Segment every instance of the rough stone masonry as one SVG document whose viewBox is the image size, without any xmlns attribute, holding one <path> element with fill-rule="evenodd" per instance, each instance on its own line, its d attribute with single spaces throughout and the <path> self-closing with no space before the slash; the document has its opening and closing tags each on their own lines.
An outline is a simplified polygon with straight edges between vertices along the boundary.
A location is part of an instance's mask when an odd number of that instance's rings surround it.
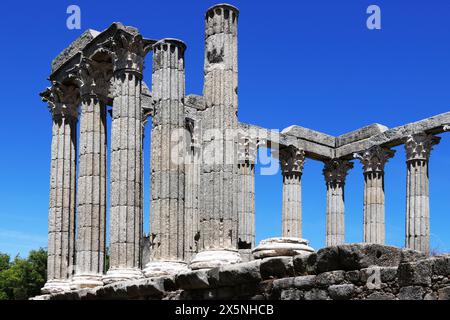
<svg viewBox="0 0 450 320">
<path fill-rule="evenodd" d="M 163 299 L 238 298 L 274 299 L 449 299 L 449 256 L 428 257 L 430 232 L 429 187 L 428 169 L 431 150 L 441 140 L 437 135 L 450 129 L 450 112 L 391 129 L 379 124 L 374 124 L 337 137 L 295 125 L 278 132 L 238 121 L 238 9 L 228 4 L 219 4 L 207 9 L 205 16 L 204 88 L 202 96 L 185 94 L 185 43 L 177 39 L 151 39 L 143 37 L 136 28 L 114 23 L 104 31 L 87 30 L 54 59 L 50 76 L 51 86 L 40 94 L 49 107 L 52 119 L 48 255 L 48 280 L 37 299 L 90 299 L 99 298 Z M 255 165 L 259 147 L 270 148 L 282 171 L 282 232 L 280 237 L 263 240 L 259 245 L 255 245 Z M 405 145 L 407 178 L 405 250 L 385 246 L 385 218 L 384 167 L 395 153 L 392 147 Z M 302 237 L 302 174 L 306 159 L 322 160 L 326 198 L 326 247 L 316 253 Z M 345 179 L 356 158 L 363 164 L 364 194 L 363 244 L 345 245 Z M 143 234 L 143 201 L 148 197 L 150 205 L 150 235 Z M 143 168 L 144 139 L 151 139 L 151 162 L 149 170 Z M 151 87 L 144 80 L 145 57 L 153 54 Z M 143 194 L 143 172 L 150 172 L 151 195 Z M 106 244 L 106 219 L 109 211 L 109 244 Z M 106 248 L 110 255 L 109 269 L 105 270 Z M 144 137 L 145 126 L 151 126 L 151 137 Z M 106 125 L 111 116 L 111 129 Z M 108 151 L 111 163 L 107 167 Z"/>
</svg>

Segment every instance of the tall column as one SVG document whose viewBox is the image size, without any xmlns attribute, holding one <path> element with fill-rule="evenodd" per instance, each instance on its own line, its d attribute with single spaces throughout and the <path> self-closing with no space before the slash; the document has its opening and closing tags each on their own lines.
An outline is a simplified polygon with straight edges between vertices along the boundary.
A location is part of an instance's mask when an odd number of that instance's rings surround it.
<svg viewBox="0 0 450 320">
<path fill-rule="evenodd" d="M 256 139 L 248 137 L 243 137 L 239 139 L 238 160 L 238 216 L 238 246 L 240 254 L 244 260 L 251 260 L 251 250 L 255 245 L 255 176 L 255 165 L 257 154 L 257 144 Z"/>
<path fill-rule="evenodd" d="M 326 162 L 323 171 L 327 188 L 326 235 L 326 245 L 329 246 L 341 244 L 345 242 L 345 234 L 344 213 L 345 209 L 344 202 L 344 191 L 345 179 L 349 169 L 353 168 L 353 163 L 346 160 L 338 159 L 333 159 Z"/>
<path fill-rule="evenodd" d="M 429 240 L 430 236 L 429 213 L 429 182 L 428 167 L 429 157 L 433 146 L 439 143 L 441 138 L 430 134 L 422 133 L 418 134 L 407 136 L 405 143 L 407 171 L 407 188 L 406 237 L 405 244 L 407 248 L 429 253 Z"/>
<path fill-rule="evenodd" d="M 188 148 L 189 155 L 186 160 L 185 167 L 185 261 L 190 262 L 192 258 L 198 251 L 198 243 L 200 231 L 199 226 L 199 204 L 200 182 L 200 175 L 201 165 L 200 160 L 201 148 L 199 131 L 199 123 L 196 121 L 188 121 L 188 128 L 191 136 L 191 140 Z"/>
<path fill-rule="evenodd" d="M 390 149 L 381 147 L 377 145 L 363 152 L 355 154 L 355 158 L 360 159 L 363 165 L 364 177 L 364 213 L 363 236 L 363 241 L 369 243 L 385 244 L 385 204 L 384 181 L 384 167 L 389 158 L 394 157 L 395 151 Z"/>
<path fill-rule="evenodd" d="M 302 212 L 301 189 L 301 179 L 305 158 L 305 152 L 292 146 L 281 150 L 280 151 L 280 161 L 283 179 L 282 214 L 282 237 L 302 238 Z"/>
<path fill-rule="evenodd" d="M 77 217 L 76 262 L 75 275 L 71 284 L 72 289 L 95 287 L 103 284 L 102 279 L 104 270 L 105 252 L 106 194 L 106 159 L 107 155 L 106 126 L 106 109 L 105 98 L 108 86 L 108 66 L 103 63 L 99 63 L 83 57 L 81 63 L 77 66 L 75 71 L 80 82 L 81 102 L 79 157 L 79 171 L 77 193 Z"/>
<path fill-rule="evenodd" d="M 185 211 L 185 165 L 184 161 L 187 155 L 184 107 L 185 86 L 184 63 L 184 54 L 186 47 L 182 41 L 174 39 L 164 39 L 153 45 L 153 98 L 155 102 L 155 115 L 152 129 L 151 176 L 152 184 L 151 217 L 150 230 L 152 245 L 151 261 L 146 265 L 144 272 L 147 277 L 176 273 L 188 269 L 185 260 Z"/>
<path fill-rule="evenodd" d="M 52 87 L 41 93 L 44 102 L 48 102 L 52 117 L 52 135 L 51 156 L 50 189 L 47 269 L 47 282 L 42 289 L 42 293 L 53 293 L 70 290 L 70 279 L 73 273 L 75 246 L 75 203 L 76 181 L 76 161 L 78 105 L 79 101 L 79 90 L 73 86 L 66 86 L 55 82 Z"/>
<path fill-rule="evenodd" d="M 237 33 L 238 11 L 235 7 L 223 3 L 212 7 L 206 12 L 205 23 L 205 40 L 204 91 L 205 109 L 202 113 L 203 157 L 201 201 L 202 205 L 200 223 L 200 242 L 201 250 L 194 258 L 191 263 L 192 269 L 211 268 L 241 261 L 237 248 L 238 221 L 236 192 L 237 166 L 236 161 L 237 145 L 234 136 L 237 123 L 238 98 L 237 94 L 238 82 L 237 51 Z"/>
<path fill-rule="evenodd" d="M 141 101 L 142 75 L 144 58 L 149 49 L 140 35 L 131 35 L 119 30 L 110 40 L 108 45 L 113 53 L 113 67 L 114 81 L 113 104 L 111 131 L 110 197 L 110 266 L 104 278 L 104 283 L 142 278 L 141 265 L 141 251 L 140 247 L 142 236 L 143 221 L 142 202 L 142 128 L 143 119 Z"/>
</svg>

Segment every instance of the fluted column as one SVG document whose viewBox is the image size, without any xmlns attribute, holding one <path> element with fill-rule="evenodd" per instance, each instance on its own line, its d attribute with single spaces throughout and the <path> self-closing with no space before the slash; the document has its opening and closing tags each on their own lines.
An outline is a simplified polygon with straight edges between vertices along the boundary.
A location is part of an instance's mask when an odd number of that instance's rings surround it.
<svg viewBox="0 0 450 320">
<path fill-rule="evenodd" d="M 238 220 L 236 191 L 237 183 L 237 166 L 236 161 L 237 145 L 233 130 L 237 129 L 237 110 L 238 106 L 237 93 L 238 84 L 237 51 L 237 32 L 238 10 L 233 6 L 222 4 L 211 8 L 206 12 L 205 23 L 205 40 L 204 91 L 205 109 L 202 113 L 203 157 L 201 192 L 200 244 L 201 250 L 194 258 L 191 264 L 191 268 L 195 269 L 215 267 L 224 264 L 235 263 L 241 260 L 237 251 Z"/>
<path fill-rule="evenodd" d="M 114 81 L 113 104 L 111 131 L 110 197 L 110 267 L 104 278 L 104 283 L 142 278 L 141 265 L 141 248 L 143 212 L 142 211 L 142 127 L 143 119 L 141 101 L 142 74 L 145 54 L 149 51 L 140 35 L 131 35 L 119 30 L 109 41 L 108 46 L 113 53 L 113 67 Z"/>
<path fill-rule="evenodd" d="M 52 115 L 52 134 L 51 157 L 49 214 L 47 271 L 47 281 L 42 290 L 43 293 L 52 293 L 70 290 L 70 279 L 73 273 L 75 246 L 75 209 L 76 173 L 77 126 L 79 91 L 75 86 L 67 86 L 53 82 L 53 86 L 42 93 L 43 101 L 48 102 L 50 111 Z"/>
<path fill-rule="evenodd" d="M 200 231 L 199 224 L 199 204 L 200 182 L 201 165 L 200 160 L 201 150 L 200 145 L 199 126 L 198 122 L 193 122 L 191 121 L 188 123 L 191 140 L 188 149 L 189 155 L 186 160 L 185 165 L 185 261 L 189 262 L 198 251 L 198 243 Z"/>
<path fill-rule="evenodd" d="M 185 86 L 184 65 L 184 54 L 186 47 L 182 41 L 174 39 L 164 39 L 153 45 L 153 97 L 155 104 L 155 115 L 152 129 L 151 176 L 152 184 L 151 217 L 150 230 L 152 245 L 151 259 L 144 271 L 145 275 L 149 277 L 175 273 L 188 268 L 185 259 L 185 179 L 185 159 L 187 155 L 184 107 Z"/>
<path fill-rule="evenodd" d="M 305 159 L 305 151 L 292 145 L 287 146 L 282 146 L 279 151 L 279 157 L 283 181 L 282 212 L 282 233 L 281 237 L 268 238 L 261 241 L 257 247 L 252 250 L 253 257 L 256 259 L 261 259 L 269 257 L 283 256 L 306 255 L 315 251 L 308 245 L 309 241 L 302 238 L 302 211 L 301 188 L 301 180 Z"/>
<path fill-rule="evenodd" d="M 72 289 L 92 287 L 103 285 L 102 278 L 104 270 L 105 253 L 106 195 L 106 154 L 107 150 L 106 131 L 106 110 L 105 97 L 109 80 L 107 64 L 99 63 L 83 57 L 81 63 L 77 66 L 75 71 L 80 83 L 81 99 L 80 133 L 79 150 L 79 171 L 77 193 L 77 219 L 76 262 L 75 275 L 71 284 Z"/>
<path fill-rule="evenodd" d="M 242 257 L 248 261 L 251 257 L 251 250 L 255 245 L 255 165 L 257 154 L 257 143 L 256 139 L 248 137 L 243 137 L 239 139 L 238 156 L 238 206 L 238 247 Z"/>
<path fill-rule="evenodd" d="M 441 138 L 430 134 L 421 133 L 419 134 L 411 135 L 407 137 L 405 143 L 407 171 L 407 195 L 406 230 L 406 238 L 405 243 L 406 247 L 427 253 L 429 253 L 430 228 L 429 219 L 429 182 L 428 167 L 429 157 L 433 146 L 439 143 Z"/>
<path fill-rule="evenodd" d="M 353 168 L 353 163 L 340 159 L 333 159 L 326 162 L 323 171 L 326 183 L 327 190 L 326 223 L 326 245 L 329 246 L 341 244 L 345 242 L 345 234 L 344 213 L 345 209 L 344 202 L 345 199 L 344 192 L 345 179 L 349 169 Z"/>
<path fill-rule="evenodd" d="M 282 237 L 302 238 L 302 211 L 301 188 L 301 179 L 305 158 L 305 152 L 292 146 L 280 150 L 280 161 L 283 179 L 282 213 Z"/>
<path fill-rule="evenodd" d="M 364 177 L 364 213 L 363 236 L 363 241 L 369 243 L 385 244 L 385 204 L 384 181 L 384 167 L 389 158 L 393 157 L 396 151 L 378 146 L 375 146 L 365 151 L 354 155 L 356 158 L 360 159 L 363 165 Z"/>
</svg>

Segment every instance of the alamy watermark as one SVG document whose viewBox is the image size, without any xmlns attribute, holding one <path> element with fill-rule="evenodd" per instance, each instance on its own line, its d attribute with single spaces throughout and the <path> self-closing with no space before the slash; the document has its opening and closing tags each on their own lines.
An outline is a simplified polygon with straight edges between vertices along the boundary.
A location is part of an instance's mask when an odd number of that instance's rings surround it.
<svg viewBox="0 0 450 320">
<path fill-rule="evenodd" d="M 208 129 L 201 132 L 197 128 L 192 131 L 183 128 L 172 130 L 170 136 L 161 136 L 164 145 L 168 146 L 167 151 L 163 150 L 159 152 L 170 152 L 165 156 L 170 156 L 170 162 L 177 165 L 200 165 L 209 167 L 237 165 L 245 163 L 260 164 L 260 175 L 276 175 L 279 171 L 280 167 L 279 156 L 279 146 L 280 132 L 276 129 L 270 130 L 255 128 L 245 129 Z"/>
<path fill-rule="evenodd" d="M 380 30 L 381 28 L 381 10 L 379 6 L 375 5 L 370 5 L 367 9 L 366 13 L 371 15 L 367 18 L 366 25 L 369 30 Z"/>
<path fill-rule="evenodd" d="M 69 5 L 67 8 L 66 13 L 70 15 L 66 18 L 66 25 L 69 30 L 74 30 L 74 29 L 78 30 L 81 29 L 81 10 L 79 6 L 77 5 Z"/>
</svg>

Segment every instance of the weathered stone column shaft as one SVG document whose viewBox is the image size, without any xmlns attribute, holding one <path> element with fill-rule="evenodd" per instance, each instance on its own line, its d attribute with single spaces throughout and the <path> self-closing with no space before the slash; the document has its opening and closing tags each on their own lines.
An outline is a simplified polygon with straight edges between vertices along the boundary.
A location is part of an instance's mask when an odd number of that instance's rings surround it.
<svg viewBox="0 0 450 320">
<path fill-rule="evenodd" d="M 240 249 L 249 249 L 253 247 L 255 243 L 255 203 L 254 205 L 255 197 L 254 172 L 255 168 L 253 163 L 246 162 L 238 165 L 238 170 L 240 179 L 239 206 L 239 231 L 238 238 Z"/>
<path fill-rule="evenodd" d="M 154 53 L 153 60 L 153 75 L 152 80 L 156 114 L 153 122 L 152 135 L 151 170 L 151 192 L 152 196 L 151 205 L 151 218 L 150 231 L 153 244 L 152 261 L 183 261 L 185 257 L 185 175 L 185 159 L 187 154 L 184 109 L 185 82 L 184 77 L 184 52 L 186 48 L 183 42 L 173 39 L 165 39 L 160 41 L 153 46 Z"/>
<path fill-rule="evenodd" d="M 291 175 L 283 175 L 283 186 L 282 219 L 282 237 L 291 237 L 302 238 L 302 218 L 301 183 L 301 174 L 293 174 Z"/>
<path fill-rule="evenodd" d="M 289 237 L 302 238 L 302 211 L 301 188 L 301 178 L 303 170 L 305 158 L 305 152 L 292 146 L 280 150 L 280 161 L 283 178 L 283 191 L 282 214 L 282 237 Z"/>
<path fill-rule="evenodd" d="M 345 242 L 345 216 L 344 218 L 345 205 L 344 190 L 345 180 L 348 170 L 352 168 L 353 164 L 345 160 L 337 159 L 333 159 L 325 163 L 325 167 L 323 171 L 325 177 L 327 189 L 327 204 L 326 208 L 327 212 L 326 214 L 327 218 L 326 225 L 326 245 L 329 246 L 341 244 Z"/>
<path fill-rule="evenodd" d="M 227 136 L 227 129 L 237 129 L 237 81 L 238 77 L 237 60 L 237 29 L 238 9 L 228 5 L 218 5 L 208 10 L 206 14 L 205 67 L 204 91 L 205 109 L 202 116 L 203 136 L 203 147 L 206 151 L 203 156 L 202 187 L 202 211 L 200 240 L 202 249 L 206 250 L 237 249 L 237 202 L 235 189 L 237 184 L 236 147 L 233 137 Z"/>
<path fill-rule="evenodd" d="M 113 102 L 111 144 L 111 170 L 110 181 L 111 185 L 110 232 L 110 269 L 139 269 L 141 261 L 140 246 L 142 234 L 142 179 L 142 112 L 140 100 L 141 94 L 141 75 L 131 72 L 116 72 L 114 78 L 116 89 Z"/>
<path fill-rule="evenodd" d="M 51 156 L 49 213 L 48 244 L 47 275 L 47 282 L 42 290 L 45 293 L 69 290 L 69 281 L 73 274 L 75 251 L 75 223 L 76 169 L 77 135 L 77 111 L 79 100 L 79 90 L 73 86 L 66 86 L 55 82 L 52 87 L 47 89 L 40 94 L 43 101 L 48 102 L 52 117 L 52 133 Z"/>
<path fill-rule="evenodd" d="M 200 151 L 193 142 L 190 152 L 190 156 L 187 160 L 185 168 L 185 244 L 185 260 L 190 261 L 195 253 L 198 251 L 198 239 L 200 231 L 199 220 L 199 204 L 200 182 L 201 167 L 200 166 Z M 195 129 L 194 128 L 191 133 L 195 137 Z M 199 137 L 192 139 L 193 140 Z"/>
<path fill-rule="evenodd" d="M 429 210 L 429 182 L 428 167 L 429 157 L 433 146 L 440 142 L 440 137 L 434 136 L 430 134 L 421 133 L 407 137 L 405 143 L 407 171 L 407 188 L 406 241 L 406 247 L 427 253 L 430 251 L 429 243 L 430 239 Z"/>
<path fill-rule="evenodd" d="M 145 44 L 141 35 L 137 33 L 129 34 L 120 30 L 107 41 L 107 45 L 113 54 L 113 71 L 114 79 L 113 104 L 111 137 L 110 204 L 110 267 L 104 279 L 104 283 L 143 278 L 141 268 L 142 262 L 141 247 L 143 228 L 142 191 L 142 175 L 143 123 L 144 119 L 141 105 L 142 75 L 144 64 L 144 58 L 150 49 L 150 45 Z"/>
<path fill-rule="evenodd" d="M 105 247 L 106 196 L 106 105 L 95 96 L 82 96 L 80 124 L 79 171 L 77 194 L 78 205 L 77 210 L 78 226 L 76 248 L 76 276 L 101 276 L 104 271 Z"/>
<path fill-rule="evenodd" d="M 364 175 L 365 184 L 364 185 L 364 219 L 363 240 L 364 242 L 373 243 L 384 244 L 385 240 L 385 227 L 384 218 L 385 214 L 384 203 L 384 174 L 380 172 L 372 172 Z"/>
<path fill-rule="evenodd" d="M 364 175 L 364 213 L 363 236 L 363 241 L 370 243 L 384 244 L 385 240 L 385 205 L 384 182 L 384 167 L 389 158 L 393 157 L 396 151 L 376 145 L 365 151 L 354 155 L 356 158 L 360 159 L 363 165 Z"/>
<path fill-rule="evenodd" d="M 75 210 L 76 164 L 76 127 L 77 119 L 72 117 L 63 117 L 59 115 L 54 115 L 53 120 L 51 172 L 50 193 L 49 226 L 48 265 L 48 280 L 55 279 L 68 279 L 72 274 L 72 270 L 74 262 Z"/>
</svg>

